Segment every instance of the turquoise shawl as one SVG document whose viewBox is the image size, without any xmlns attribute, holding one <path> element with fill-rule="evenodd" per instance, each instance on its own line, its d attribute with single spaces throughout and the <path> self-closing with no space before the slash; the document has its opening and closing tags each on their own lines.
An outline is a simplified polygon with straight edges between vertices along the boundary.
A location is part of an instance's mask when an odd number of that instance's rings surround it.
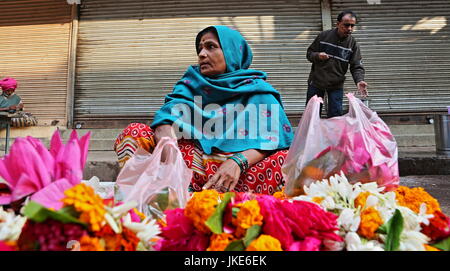
<svg viewBox="0 0 450 271">
<path fill-rule="evenodd" d="M 179 137 L 196 140 L 206 154 L 211 154 L 215 149 L 225 152 L 240 152 L 248 149 L 271 150 L 284 149 L 289 147 L 293 138 L 293 132 L 289 121 L 284 111 L 280 95 L 281 94 L 266 81 L 266 73 L 256 70 L 248 69 L 252 61 L 252 52 L 248 44 L 239 32 L 224 26 L 213 26 L 217 32 L 226 63 L 227 71 L 223 74 L 213 77 L 206 77 L 201 74 L 198 66 L 190 66 L 182 77 L 175 85 L 172 93 L 165 96 L 165 103 L 156 113 L 151 127 L 155 128 L 160 125 L 167 124 L 172 124 Z"/>
</svg>

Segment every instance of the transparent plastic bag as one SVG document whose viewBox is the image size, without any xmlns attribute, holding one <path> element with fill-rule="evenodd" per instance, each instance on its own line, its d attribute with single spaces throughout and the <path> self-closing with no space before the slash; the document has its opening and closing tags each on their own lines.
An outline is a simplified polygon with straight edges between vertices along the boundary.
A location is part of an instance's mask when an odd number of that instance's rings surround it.
<svg viewBox="0 0 450 271">
<path fill-rule="evenodd" d="M 189 197 L 188 187 L 192 178 L 192 170 L 187 167 L 176 144 L 176 139 L 165 137 L 159 141 L 152 154 L 140 148 L 136 152 L 134 156 L 127 161 L 118 176 L 116 181 L 117 185 L 115 193 L 115 200 L 124 202 L 135 201 L 138 203 L 138 210 L 148 216 L 160 219 L 164 217 L 163 213 L 166 209 L 183 208 L 186 204 Z M 165 147 L 167 151 L 167 158 L 162 162 L 162 154 Z"/>
<path fill-rule="evenodd" d="M 319 109 L 322 99 L 315 96 L 310 100 L 301 119 L 285 163 L 282 168 L 283 175 L 286 181 L 285 192 L 289 197 L 303 194 L 303 187 L 308 186 L 314 181 L 326 179 L 335 174 L 343 171 L 351 183 L 362 182 L 360 183 L 375 182 L 389 191 L 396 188 L 399 183 L 398 158 L 397 144 L 388 126 L 371 110 L 360 100 L 350 93 L 346 95 L 349 100 L 349 112 L 345 115 L 328 119 L 321 119 L 319 115 Z"/>
</svg>

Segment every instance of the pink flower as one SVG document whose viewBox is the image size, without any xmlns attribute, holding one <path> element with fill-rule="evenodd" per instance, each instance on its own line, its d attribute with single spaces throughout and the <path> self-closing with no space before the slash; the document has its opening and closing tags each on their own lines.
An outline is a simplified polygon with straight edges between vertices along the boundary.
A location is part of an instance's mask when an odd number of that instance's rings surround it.
<svg viewBox="0 0 450 271">
<path fill-rule="evenodd" d="M 58 130 L 53 135 L 50 144 L 50 150 L 47 150 L 40 140 L 32 137 L 21 138 L 17 138 L 11 147 L 9 154 L 0 159 L 0 175 L 6 182 L 11 194 L 0 197 L 0 204 L 8 204 L 12 202 L 17 201 L 29 195 L 34 195 L 31 199 L 47 206 L 45 207 L 59 209 L 62 205 L 60 199 L 64 196 L 63 191 L 76 184 L 80 183 L 87 158 L 90 132 L 79 139 L 76 130 L 73 130 L 69 139 L 66 145 L 63 144 Z"/>
<path fill-rule="evenodd" d="M 318 239 L 314 237 L 306 237 L 304 240 L 300 241 L 293 242 L 291 246 L 290 246 L 288 250 L 291 251 L 319 251 L 320 249 L 321 244 L 321 240 Z"/>
<path fill-rule="evenodd" d="M 343 239 L 336 233 L 337 229 L 337 216 L 320 208 L 319 206 L 313 203 L 301 201 L 293 201 L 295 202 L 284 201 L 268 196 L 261 196 L 257 199 L 261 209 L 261 213 L 264 218 L 263 232 L 277 238 L 281 243 L 283 250 L 332 250 L 343 243 Z"/>
<path fill-rule="evenodd" d="M 209 244 L 209 237 L 206 235 L 196 230 L 191 220 L 184 215 L 184 210 L 180 208 L 165 211 L 166 215 L 166 220 L 167 226 L 162 228 L 161 239 L 155 247 L 156 250 L 165 251 L 205 251 Z"/>
<path fill-rule="evenodd" d="M 288 223 L 287 219 L 284 219 L 285 215 L 282 210 L 281 201 L 273 197 L 264 195 L 257 198 L 258 203 L 260 207 L 260 212 L 264 219 L 263 228 L 263 233 L 267 234 L 279 240 L 282 246 L 283 250 L 288 249 L 292 244 L 294 240 L 293 239 L 292 230 Z"/>
<path fill-rule="evenodd" d="M 0 251 L 14 251 L 15 249 L 4 242 L 2 241 L 0 241 Z"/>
</svg>

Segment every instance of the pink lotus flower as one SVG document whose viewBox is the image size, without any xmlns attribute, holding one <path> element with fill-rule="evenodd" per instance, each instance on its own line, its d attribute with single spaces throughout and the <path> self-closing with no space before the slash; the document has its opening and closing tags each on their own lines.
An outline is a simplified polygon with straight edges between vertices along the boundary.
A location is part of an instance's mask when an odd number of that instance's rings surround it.
<svg viewBox="0 0 450 271">
<path fill-rule="evenodd" d="M 6 182 L 11 194 L 0 196 L 0 204 L 8 204 L 22 199 L 27 196 L 32 195 L 31 199 L 40 203 L 49 208 L 59 209 L 63 206 L 61 200 L 64 196 L 63 192 L 67 189 L 81 182 L 84 167 L 87 159 L 90 132 L 79 139 L 76 130 L 73 130 L 67 143 L 63 144 L 58 130 L 52 135 L 49 151 L 40 140 L 29 136 L 25 138 L 17 138 L 12 145 L 9 153 L 0 160 L 0 175 Z"/>
</svg>

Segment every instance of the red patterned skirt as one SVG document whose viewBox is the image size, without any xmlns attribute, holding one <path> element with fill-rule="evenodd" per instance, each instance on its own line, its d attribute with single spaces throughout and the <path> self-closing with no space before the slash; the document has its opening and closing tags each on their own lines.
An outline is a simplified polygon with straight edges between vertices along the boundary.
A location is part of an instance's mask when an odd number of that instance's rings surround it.
<svg viewBox="0 0 450 271">
<path fill-rule="evenodd" d="M 285 160 L 288 150 L 279 150 L 255 164 L 242 173 L 234 190 L 238 192 L 250 192 L 270 195 L 280 190 L 284 185 L 284 180 L 281 171 L 281 167 Z M 193 142 L 195 141 L 182 139 L 177 142 L 186 164 L 193 172 L 193 176 L 190 187 L 190 191 L 201 191 L 204 184 L 216 173 L 222 162 L 229 158 L 234 153 L 218 152 L 209 155 L 204 153 L 202 149 Z M 122 133 L 117 138 L 114 145 L 114 149 L 118 156 L 119 163 L 122 168 L 127 160 L 133 156 L 139 146 L 151 153 L 155 146 L 154 131 L 148 126 L 141 123 L 132 123 L 126 127 Z"/>
</svg>

